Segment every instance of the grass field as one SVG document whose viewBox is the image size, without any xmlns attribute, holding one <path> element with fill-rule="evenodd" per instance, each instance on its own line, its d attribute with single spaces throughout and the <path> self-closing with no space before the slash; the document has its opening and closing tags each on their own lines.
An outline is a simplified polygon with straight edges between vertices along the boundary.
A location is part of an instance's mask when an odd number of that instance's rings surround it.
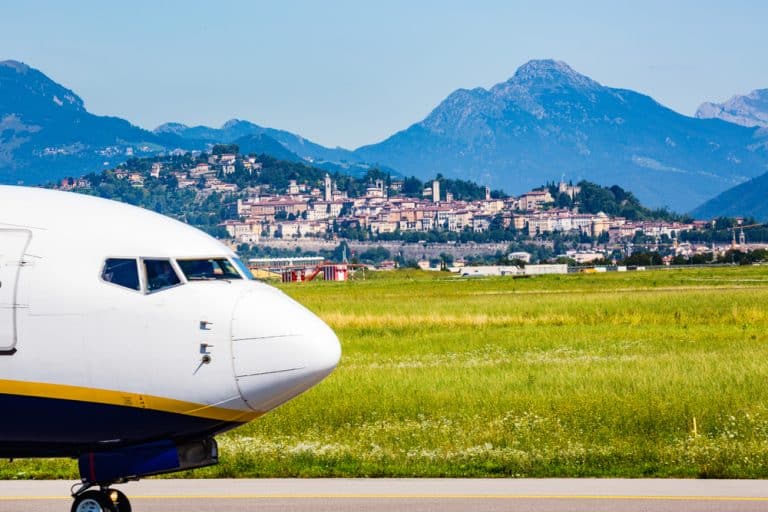
<svg viewBox="0 0 768 512">
<path fill-rule="evenodd" d="M 221 437 L 222 464 L 189 474 L 200 477 L 313 476 L 502 476 L 525 477 L 576 476 L 765 478 L 768 470 L 768 266 L 539 277 L 520 281 L 509 278 L 463 279 L 444 273 L 397 272 L 377 274 L 349 283 L 314 283 L 284 286 L 285 291 L 313 309 L 335 329 L 342 341 L 344 354 L 338 370 L 316 388 L 257 421 Z M 70 461 L 20 461 L 0 464 L 0 477 L 74 477 L 75 467 Z"/>
</svg>

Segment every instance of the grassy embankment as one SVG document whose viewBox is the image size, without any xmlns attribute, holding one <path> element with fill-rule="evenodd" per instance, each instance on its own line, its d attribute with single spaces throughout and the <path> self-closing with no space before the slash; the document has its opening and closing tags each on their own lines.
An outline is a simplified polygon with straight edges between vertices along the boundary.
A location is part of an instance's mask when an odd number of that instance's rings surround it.
<svg viewBox="0 0 768 512">
<path fill-rule="evenodd" d="M 334 327 L 343 343 L 343 360 L 336 372 L 316 388 L 257 421 L 221 437 L 222 464 L 190 474 L 203 477 L 290 476 L 483 476 L 768 477 L 768 268 L 750 267 L 542 277 L 520 281 L 507 278 L 466 280 L 442 273 L 428 274 L 402 272 L 370 276 L 363 282 L 286 285 L 285 291 L 307 305 Z M 0 476 L 75 476 L 74 464 L 66 461 L 18 461 L 0 464 Z"/>
</svg>

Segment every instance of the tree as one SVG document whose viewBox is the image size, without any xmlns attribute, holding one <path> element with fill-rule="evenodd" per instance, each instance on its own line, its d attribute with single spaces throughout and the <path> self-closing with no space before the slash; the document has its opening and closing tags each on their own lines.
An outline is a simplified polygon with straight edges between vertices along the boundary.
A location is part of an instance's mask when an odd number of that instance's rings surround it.
<svg viewBox="0 0 768 512">
<path fill-rule="evenodd" d="M 217 144 L 212 147 L 211 154 L 215 155 L 230 154 L 239 154 L 239 146 L 236 144 Z"/>
<path fill-rule="evenodd" d="M 347 242 L 343 241 L 332 251 L 332 257 L 333 261 L 339 262 L 344 261 L 345 255 L 348 260 L 352 255 L 352 251 Z"/>
<path fill-rule="evenodd" d="M 632 254 L 623 261 L 623 265 L 650 266 L 658 266 L 664 264 L 661 255 L 657 252 L 638 252 Z"/>
<path fill-rule="evenodd" d="M 372 263 L 379 263 L 382 261 L 390 259 L 391 255 L 390 251 L 383 247 L 379 246 L 378 247 L 372 248 L 365 251 L 359 255 L 359 260 Z"/>
<path fill-rule="evenodd" d="M 420 197 L 424 188 L 424 184 L 417 178 L 413 176 L 404 179 L 402 190 L 403 195 L 410 196 L 415 196 Z"/>
<path fill-rule="evenodd" d="M 587 181 L 579 182 L 580 191 L 575 198 L 582 212 L 595 214 L 601 212 L 614 216 L 620 216 L 632 220 L 655 219 L 685 221 L 690 221 L 689 217 L 675 214 L 664 208 L 653 210 L 643 207 L 638 199 L 630 192 L 617 185 L 609 187 L 603 187 Z"/>
<path fill-rule="evenodd" d="M 378 179 L 380 179 L 386 183 L 387 177 L 388 175 L 378 168 L 374 167 L 368 170 L 365 175 L 364 180 L 366 183 L 370 183 L 374 182 Z"/>
</svg>

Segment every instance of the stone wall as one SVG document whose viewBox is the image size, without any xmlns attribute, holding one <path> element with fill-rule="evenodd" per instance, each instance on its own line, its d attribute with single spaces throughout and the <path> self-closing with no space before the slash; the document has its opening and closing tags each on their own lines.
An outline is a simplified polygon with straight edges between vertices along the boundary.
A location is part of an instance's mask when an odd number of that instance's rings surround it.
<svg viewBox="0 0 768 512">
<path fill-rule="evenodd" d="M 390 251 L 392 258 L 400 254 L 406 259 L 438 258 L 441 253 L 451 254 L 456 258 L 489 254 L 495 254 L 498 250 L 505 254 L 509 243 L 487 243 L 479 244 L 475 243 L 459 244 L 426 244 L 420 243 L 410 244 L 394 241 L 372 242 L 347 241 L 354 254 L 359 254 L 371 248 L 382 247 Z M 333 241 L 310 239 L 300 239 L 298 240 L 261 240 L 257 245 L 264 247 L 268 246 L 277 249 L 293 251 L 299 246 L 303 252 L 312 251 L 316 252 L 321 250 L 332 251 L 339 245 L 340 241 Z"/>
</svg>

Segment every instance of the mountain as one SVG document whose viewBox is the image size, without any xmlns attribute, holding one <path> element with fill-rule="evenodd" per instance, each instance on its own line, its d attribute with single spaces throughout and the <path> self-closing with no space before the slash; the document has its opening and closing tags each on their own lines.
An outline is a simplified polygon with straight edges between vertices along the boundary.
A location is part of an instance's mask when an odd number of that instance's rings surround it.
<svg viewBox="0 0 768 512">
<path fill-rule="evenodd" d="M 219 142 L 232 143 L 243 137 L 254 135 L 265 135 L 279 142 L 288 150 L 306 160 L 311 161 L 320 160 L 332 162 L 353 158 L 352 152 L 342 148 L 328 148 L 313 142 L 298 135 L 287 131 L 263 127 L 245 120 L 233 119 L 223 124 L 220 128 L 213 128 L 206 126 L 199 126 L 189 127 L 180 123 L 167 123 L 155 128 L 154 133 L 159 135 L 168 134 L 173 134 L 189 140 L 201 140 L 213 143 Z"/>
<path fill-rule="evenodd" d="M 694 218 L 707 220 L 718 217 L 752 217 L 762 222 L 768 221 L 768 172 L 730 189 L 709 200 L 695 209 L 690 213 Z"/>
<path fill-rule="evenodd" d="M 741 126 L 721 120 L 685 117 L 634 91 L 607 87 L 571 69 L 566 63 L 550 60 L 535 60 L 522 65 L 509 80 L 489 88 L 461 89 L 451 94 L 423 120 L 379 143 L 352 150 L 328 148 L 287 131 L 264 127 L 236 118 L 217 128 L 167 123 L 150 132 L 115 117 L 89 114 L 81 97 L 32 68 L 17 61 L 0 61 L 0 182 L 37 183 L 86 173 L 117 164 L 133 156 L 148 156 L 174 149 L 204 149 L 211 144 L 238 142 L 244 151 L 270 154 L 280 159 L 301 160 L 326 170 L 361 176 L 374 164 L 394 176 L 411 175 L 426 179 L 441 173 L 446 177 L 476 181 L 515 194 L 563 177 L 576 182 L 584 179 L 604 185 L 617 184 L 633 192 L 644 204 L 687 211 L 724 191 L 768 171 L 768 129 Z M 749 95 L 750 115 L 756 118 L 761 91 Z"/>
<path fill-rule="evenodd" d="M 768 89 L 757 89 L 746 95 L 738 95 L 721 104 L 715 103 L 703 103 L 698 109 L 695 115 L 698 118 L 704 119 L 717 118 L 729 122 L 749 127 L 768 127 Z"/>
<path fill-rule="evenodd" d="M 69 175 L 79 175 L 124 161 L 131 155 L 150 155 L 162 150 L 188 144 L 185 140 L 173 135 L 161 137 L 115 117 L 93 115 L 86 110 L 83 100 L 71 90 L 53 81 L 39 71 L 20 62 L 8 60 L 0 62 L 0 183 L 39 183 Z"/>
<path fill-rule="evenodd" d="M 78 176 L 107 167 L 112 167 L 134 156 L 151 156 L 174 149 L 204 149 L 211 144 L 238 142 L 243 151 L 266 154 L 284 160 L 313 162 L 329 170 L 348 170 L 358 174 L 368 168 L 355 163 L 347 164 L 345 159 L 352 158 L 351 151 L 327 148 L 286 131 L 262 127 L 246 121 L 233 119 L 218 129 L 203 126 L 189 127 L 179 123 L 167 123 L 152 131 L 145 130 L 117 117 L 97 116 L 88 112 L 82 99 L 74 92 L 55 82 L 38 70 L 20 62 L 8 60 L 0 62 L 0 183 L 41 183 L 69 176 Z"/>
<path fill-rule="evenodd" d="M 762 137 L 757 130 L 715 120 L 697 119 L 681 115 L 634 91 L 607 87 L 573 70 L 566 63 L 550 60 L 533 60 L 520 67 L 511 79 L 490 88 L 460 89 L 451 94 L 423 120 L 379 143 L 357 149 L 354 154 L 361 160 L 386 163 L 404 173 L 426 178 L 436 174 L 478 181 L 514 194 L 562 176 L 575 182 L 584 179 L 606 185 L 617 184 L 635 193 L 644 203 L 654 207 L 667 206 L 678 211 L 687 211 L 728 188 L 768 171 L 768 136 Z"/>
<path fill-rule="evenodd" d="M 203 126 L 190 127 L 180 123 L 166 123 L 156 128 L 153 133 L 160 135 L 171 134 L 192 141 L 203 141 L 209 143 L 237 143 L 242 153 L 265 153 L 276 158 L 289 161 L 301 161 L 330 172 L 336 172 L 357 177 L 364 176 L 371 167 L 352 152 L 343 148 L 327 148 L 291 132 L 263 127 L 248 121 L 232 119 L 218 128 Z M 395 177 L 403 176 L 398 171 L 384 164 L 377 165 L 377 167 Z"/>
<path fill-rule="evenodd" d="M 246 135 L 234 140 L 233 143 L 238 145 L 242 154 L 267 154 L 280 160 L 296 162 L 304 161 L 303 159 L 288 149 L 275 139 L 263 133 L 259 134 Z"/>
</svg>

